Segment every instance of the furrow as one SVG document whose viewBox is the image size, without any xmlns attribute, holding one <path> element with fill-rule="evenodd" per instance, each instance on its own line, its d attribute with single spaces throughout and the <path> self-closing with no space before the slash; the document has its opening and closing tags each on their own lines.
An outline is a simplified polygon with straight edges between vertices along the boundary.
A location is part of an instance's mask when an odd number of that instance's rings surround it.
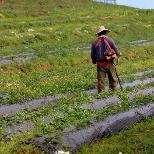
<svg viewBox="0 0 154 154">
<path fill-rule="evenodd" d="M 4 105 L 3 104 L 0 108 L 0 116 L 5 115 L 5 114 L 11 116 L 15 115 L 15 114 L 24 110 L 25 109 L 32 110 L 42 106 L 46 106 L 50 104 L 54 105 L 55 104 L 59 101 L 61 97 L 59 96 L 54 96 L 52 97 L 48 96 L 50 97 L 40 98 L 42 99 L 37 99 L 27 102 L 20 104 Z"/>
<path fill-rule="evenodd" d="M 46 137 L 34 138 L 32 142 L 33 142 L 38 146 L 45 150 L 48 153 L 54 153 L 57 151 L 64 150 L 64 147 L 68 147 L 71 152 L 75 152 L 78 148 L 85 144 L 87 144 L 98 138 L 102 138 L 109 135 L 113 135 L 121 131 L 122 130 L 126 129 L 136 123 L 140 121 L 144 118 L 147 117 L 154 116 L 154 103 L 152 103 L 152 104 L 144 106 L 142 106 L 138 108 L 134 108 L 126 112 L 121 113 L 110 116 L 101 121 L 97 122 L 90 126 L 74 132 L 70 132 L 65 134 L 61 137 L 61 144 L 59 143 L 54 142 L 54 144 L 52 141 L 50 142 L 46 140 Z M 48 135 L 48 138 L 52 136 Z"/>
</svg>

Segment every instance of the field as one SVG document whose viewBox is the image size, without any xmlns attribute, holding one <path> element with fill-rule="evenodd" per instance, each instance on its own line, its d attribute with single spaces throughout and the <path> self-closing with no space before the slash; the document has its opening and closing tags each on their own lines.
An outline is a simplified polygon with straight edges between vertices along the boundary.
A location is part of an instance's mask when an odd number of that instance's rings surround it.
<svg viewBox="0 0 154 154">
<path fill-rule="evenodd" d="M 89 0 L 38 0 L 34 1 L 18 0 L 8 1 L 0 5 L 0 101 L 0 153 L 4 154 L 17 153 L 42 153 L 46 152 L 47 147 L 41 147 L 34 143 L 37 138 L 44 137 L 47 143 L 51 143 L 62 144 L 61 136 L 70 132 L 81 130 L 88 127 L 109 116 L 114 115 L 131 110 L 131 109 L 149 105 L 153 103 L 154 69 L 154 25 L 153 21 L 154 17 L 154 10 L 142 10 L 128 7 L 109 4 L 96 3 Z M 91 42 L 96 39 L 95 32 L 99 25 L 104 25 L 112 31 L 109 34 L 114 40 L 118 48 L 123 54 L 116 67 L 122 83 L 123 91 L 118 90 L 114 92 L 107 89 L 99 95 L 96 92 L 97 83 L 96 76 L 96 66 L 91 63 L 90 54 Z M 144 120 L 149 126 L 153 124 L 153 119 Z M 107 101 L 105 105 L 100 101 Z M 105 143 L 95 142 L 99 145 Z M 143 125 L 140 123 L 141 131 Z M 149 129 L 149 133 L 151 133 L 152 129 Z M 119 140 L 116 138 L 111 140 Z M 150 138 L 147 142 L 151 142 Z M 70 149 L 66 146 L 66 150 Z M 95 145 L 94 148 L 99 148 Z"/>
<path fill-rule="evenodd" d="M 81 153 L 84 154 L 89 154 L 89 153 L 93 154 L 97 153 L 98 154 L 116 154 L 121 152 L 122 153 L 138 153 L 143 154 L 147 153 L 149 154 L 153 153 L 154 147 L 153 140 L 154 142 L 153 134 L 154 126 L 153 119 L 146 119 L 146 121 L 142 121 L 142 122 L 134 126 L 128 130 L 120 133 L 114 136 L 109 138 L 105 138 L 104 140 L 99 140 L 95 143 L 92 143 L 91 146 L 87 147 L 86 146 L 80 149 L 81 150 L 77 153 L 79 154 Z"/>
</svg>

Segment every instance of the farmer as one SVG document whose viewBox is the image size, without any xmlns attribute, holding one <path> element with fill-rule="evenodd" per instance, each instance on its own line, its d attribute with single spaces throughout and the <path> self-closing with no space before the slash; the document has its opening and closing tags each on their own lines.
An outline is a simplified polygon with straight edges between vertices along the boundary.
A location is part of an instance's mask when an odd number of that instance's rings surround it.
<svg viewBox="0 0 154 154">
<path fill-rule="evenodd" d="M 93 64 L 97 64 L 97 70 L 98 88 L 98 93 L 105 89 L 105 81 L 104 81 L 107 74 L 109 81 L 109 88 L 113 90 L 116 90 L 117 83 L 117 79 L 115 70 L 115 66 L 113 62 L 113 61 L 115 58 L 120 56 L 121 54 L 116 47 L 114 41 L 112 40 L 113 39 L 108 37 L 105 35 L 111 31 L 107 29 L 103 26 L 101 26 L 97 31 L 96 33 L 98 37 L 92 44 L 91 51 L 91 56 L 92 62 Z"/>
</svg>

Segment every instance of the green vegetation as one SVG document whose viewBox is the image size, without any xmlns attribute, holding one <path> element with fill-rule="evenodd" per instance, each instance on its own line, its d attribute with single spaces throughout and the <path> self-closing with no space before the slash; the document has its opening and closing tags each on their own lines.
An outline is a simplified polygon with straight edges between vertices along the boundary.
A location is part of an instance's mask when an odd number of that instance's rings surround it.
<svg viewBox="0 0 154 154">
<path fill-rule="evenodd" d="M 33 61 L 24 63 L 14 63 L 10 65 L 2 65 L 0 69 L 1 74 L 0 78 L 1 80 L 0 84 L 2 88 L 0 90 L 4 97 L 1 102 L 2 104 L 19 102 L 43 96 L 51 95 L 68 91 L 74 92 L 75 91 L 94 86 L 92 79 L 95 78 L 95 73 L 94 66 L 92 66 L 88 53 L 83 52 L 85 47 L 89 47 L 94 37 L 95 31 L 98 25 L 105 24 L 111 31 L 111 35 L 124 55 L 120 62 L 118 69 L 121 75 L 153 68 L 153 47 L 152 43 L 147 46 L 130 46 L 128 42 L 135 40 L 143 40 L 141 39 L 153 40 L 152 22 L 153 10 L 140 10 L 119 6 L 99 4 L 93 2 L 79 1 L 75 3 L 67 1 L 60 1 L 56 2 L 50 1 L 46 1 L 37 3 L 33 1 L 29 2 L 25 1 L 12 1 L 1 6 L 1 14 L 5 15 L 1 19 L 1 38 L 0 42 L 1 50 L 0 54 L 2 58 L 4 56 L 18 57 L 27 54 L 33 54 Z M 10 8 L 10 4 L 12 9 L 9 13 L 6 13 Z M 51 12 L 47 15 L 44 10 Z M 80 47 L 81 51 L 76 50 Z M 43 12 L 40 16 L 39 12 Z M 128 64 L 128 59 L 130 60 Z"/>
<path fill-rule="evenodd" d="M 12 116 L 4 115 L 0 117 L 0 133 L 2 137 L 0 153 L 21 153 L 25 151 L 28 153 L 41 153 L 38 148 L 33 148 L 33 145 L 21 145 L 22 142 L 28 139 L 39 135 L 41 136 L 50 132 L 56 132 L 60 135 L 65 128 L 73 125 L 79 128 L 92 124 L 92 120 L 97 120 L 102 119 L 109 115 L 124 111 L 134 107 L 149 103 L 153 101 L 153 96 L 148 96 L 140 95 L 130 101 L 127 96 L 128 93 L 138 89 L 145 89 L 149 87 L 153 87 L 153 83 L 145 84 L 134 87 L 126 87 L 123 92 L 119 91 L 114 93 L 107 90 L 99 95 L 86 93 L 85 90 L 96 87 L 96 67 L 91 63 L 90 54 L 90 49 L 91 43 L 95 38 L 95 32 L 98 26 L 104 25 L 111 30 L 110 36 L 114 39 L 118 47 L 123 54 L 117 67 L 118 72 L 121 76 L 122 82 L 128 81 L 130 82 L 136 79 L 142 80 L 146 78 L 154 78 L 154 73 L 149 73 L 140 77 L 132 77 L 131 73 L 154 69 L 153 53 L 154 47 L 153 43 L 154 39 L 154 27 L 153 22 L 154 10 L 142 10 L 121 6 L 117 6 L 109 4 L 102 4 L 86 0 L 55 0 L 36 0 L 38 1 L 30 0 L 15 0 L 6 2 L 0 6 L 0 59 L 12 60 L 12 64 L 0 64 L 0 105 L 12 104 L 16 104 L 39 98 L 48 96 L 61 95 L 62 97 L 57 104 L 44 106 L 31 111 L 27 109 Z M 88 103 L 95 99 L 99 100 L 113 95 L 116 94 L 122 101 L 121 105 L 114 105 L 100 109 L 94 112 L 88 109 L 82 109 L 81 105 Z M 6 133 L 5 126 L 13 124 L 22 124 L 24 121 L 33 123 L 35 128 L 34 130 L 11 136 L 5 138 Z M 149 44 L 133 44 L 129 43 L 136 40 L 148 40 Z M 33 60 L 22 62 L 17 62 L 15 58 L 26 58 L 31 56 Z M 149 124 L 153 122 L 148 120 Z"/>
<path fill-rule="evenodd" d="M 154 147 L 154 140 L 153 136 L 154 130 L 154 119 L 146 119 L 132 128 L 129 128 L 129 129 L 118 134 L 112 137 L 106 138 L 102 140 L 99 140 L 95 143 L 93 143 L 82 148 L 76 153 L 79 154 L 90 154 L 88 153 L 95 154 L 112 154 L 116 154 L 121 152 L 122 154 L 129 153 L 136 153 L 145 154 L 145 153 L 149 154 L 153 153 Z"/>
</svg>

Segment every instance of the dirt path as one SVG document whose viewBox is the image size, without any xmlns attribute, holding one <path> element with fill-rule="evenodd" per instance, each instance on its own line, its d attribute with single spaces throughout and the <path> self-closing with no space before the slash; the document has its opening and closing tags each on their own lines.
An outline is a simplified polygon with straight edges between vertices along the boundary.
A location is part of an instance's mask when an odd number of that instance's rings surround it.
<svg viewBox="0 0 154 154">
<path fill-rule="evenodd" d="M 147 84 L 153 82 L 154 82 L 154 78 L 146 78 L 143 80 L 136 80 L 132 82 L 128 82 L 122 83 L 122 87 L 124 88 L 129 87 L 133 87 L 143 84 Z M 97 93 L 97 89 L 95 88 L 87 90 L 87 93 L 90 94 L 96 94 Z M 119 84 L 118 87 L 119 89 Z M 107 86 L 106 88 L 108 88 Z"/>
<path fill-rule="evenodd" d="M 83 109 L 97 110 L 105 107 L 108 106 L 119 104 L 121 103 L 121 100 L 117 97 L 119 96 L 114 95 L 116 96 L 112 96 L 108 98 L 104 99 L 97 101 L 99 100 L 94 100 L 91 102 L 87 104 L 84 104 L 80 107 Z M 128 96 L 129 100 L 133 100 L 136 96 L 141 95 L 154 95 L 154 89 L 153 87 L 149 87 L 151 88 L 140 90 L 138 90 L 128 94 Z"/>
<path fill-rule="evenodd" d="M 151 44 L 154 42 L 151 40 L 137 40 L 135 41 L 129 42 L 130 45 L 138 45 L 138 46 Z"/>
<path fill-rule="evenodd" d="M 139 72 L 131 74 L 133 76 L 135 76 L 140 77 L 150 73 L 152 73 L 153 75 L 154 71 L 154 70 L 146 70 L 148 71 Z"/>
<path fill-rule="evenodd" d="M 24 110 L 25 109 L 32 110 L 42 106 L 46 106 L 50 104 L 54 105 L 55 104 L 59 101 L 61 97 L 59 96 L 55 96 L 51 97 L 49 96 L 50 97 L 40 98 L 42 99 L 37 99 L 27 102 L 20 104 L 4 105 L 3 104 L 0 108 L 0 116 L 4 115 L 5 114 L 10 115 L 8 116 L 13 116 L 15 114 Z"/>
<path fill-rule="evenodd" d="M 31 60 L 36 57 L 33 56 L 21 56 L 17 57 L 8 57 L 0 58 L 0 64 L 10 64 L 14 62 L 18 63 L 23 62 L 31 61 Z"/>
</svg>

